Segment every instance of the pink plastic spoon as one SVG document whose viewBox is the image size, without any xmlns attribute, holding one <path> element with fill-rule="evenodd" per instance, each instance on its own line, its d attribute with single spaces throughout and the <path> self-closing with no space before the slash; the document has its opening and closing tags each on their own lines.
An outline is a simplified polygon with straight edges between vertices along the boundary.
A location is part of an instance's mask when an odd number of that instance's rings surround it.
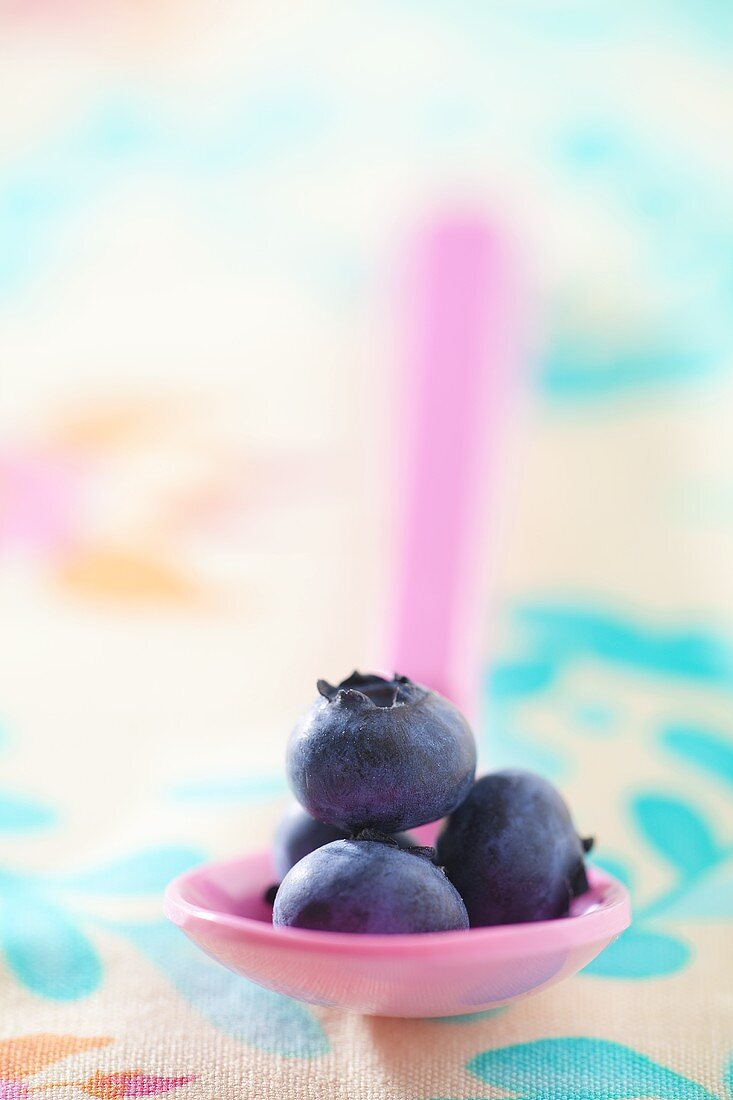
<svg viewBox="0 0 733 1100">
<path fill-rule="evenodd" d="M 517 315 L 510 263 L 502 241 L 481 218 L 460 216 L 440 219 L 419 239 L 413 257 L 402 425 L 407 423 L 402 460 L 402 538 L 395 552 L 397 584 L 387 666 L 436 688 L 473 714 L 478 673 L 477 613 L 481 518 L 487 492 L 484 460 L 495 442 L 510 371 L 517 366 Z M 271 989 L 311 1003 L 337 1006 L 376 1015 L 428 1017 L 466 1014 L 500 1006 L 556 983 L 585 966 L 630 924 L 630 902 L 623 886 L 605 873 L 590 868 L 590 891 L 574 902 L 569 916 L 557 920 L 433 934 L 380 936 L 275 928 L 262 894 L 275 878 L 269 853 L 209 864 L 182 874 L 167 887 L 166 914 L 207 954 L 233 971 Z"/>
<path fill-rule="evenodd" d="M 517 297 L 512 263 L 504 240 L 482 219 L 465 215 L 441 219 L 415 242 L 407 270 L 402 393 L 399 397 L 398 478 L 394 582 L 387 666 L 443 693 L 468 714 L 475 713 L 479 673 L 482 574 L 483 522 L 499 471 L 496 445 L 519 356 Z"/>
</svg>

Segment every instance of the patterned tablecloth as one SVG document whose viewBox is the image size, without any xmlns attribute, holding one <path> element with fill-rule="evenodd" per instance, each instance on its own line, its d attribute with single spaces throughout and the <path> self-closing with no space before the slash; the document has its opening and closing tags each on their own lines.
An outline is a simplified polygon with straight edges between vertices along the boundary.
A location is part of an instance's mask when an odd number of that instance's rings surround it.
<svg viewBox="0 0 733 1100">
<path fill-rule="evenodd" d="M 217 3 L 60 0 L 0 1 L 0 1084 L 1 1100 L 61 1097 L 285 1098 L 603 1100 L 711 1100 L 732 1088 L 733 702 L 733 334 L 733 15 L 729 3 L 430 0 Z M 582 831 L 599 837 L 597 860 L 630 884 L 635 924 L 580 976 L 504 1011 L 449 1020 L 373 1020 L 299 1004 L 244 982 L 201 957 L 161 915 L 161 890 L 170 877 L 198 860 L 263 846 L 286 799 L 280 764 L 291 720 L 310 701 L 314 679 L 374 664 L 385 568 L 384 409 L 390 398 L 387 276 L 399 227 L 449 196 L 486 204 L 512 226 L 531 260 L 535 293 L 530 392 L 513 432 L 514 471 L 504 504 L 486 622 L 485 708 L 479 733 L 484 767 L 512 762 L 542 770 L 567 793 Z"/>
</svg>

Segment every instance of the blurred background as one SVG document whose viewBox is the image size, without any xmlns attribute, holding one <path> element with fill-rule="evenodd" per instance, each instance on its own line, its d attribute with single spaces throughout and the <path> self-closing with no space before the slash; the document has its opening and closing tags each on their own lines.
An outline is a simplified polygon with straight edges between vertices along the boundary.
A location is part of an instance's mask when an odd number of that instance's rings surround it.
<svg viewBox="0 0 733 1100">
<path fill-rule="evenodd" d="M 393 279 L 409 229 L 445 207 L 485 211 L 513 240 L 525 274 L 526 348 L 502 462 L 503 491 L 488 508 L 492 539 L 480 735 L 485 767 L 512 762 L 536 768 L 560 783 L 609 866 L 636 868 L 637 900 L 654 914 L 682 905 L 687 922 L 733 902 L 731 867 L 733 528 L 733 64 L 733 8 L 719 0 L 626 2 L 429 0 L 200 3 L 195 0 L 0 0 L 0 830 L 0 861 L 52 891 L 49 876 L 145 850 L 229 854 L 265 839 L 283 803 L 282 752 L 290 724 L 311 699 L 315 679 L 378 663 L 390 536 L 389 461 L 397 327 Z M 621 980 L 684 973 L 696 934 L 655 930 L 599 964 Z M 61 975 L 55 994 L 25 970 L 10 932 L 8 1002 L 32 1018 L 63 989 L 70 1001 L 104 985 Z M 704 974 L 718 952 L 696 947 Z"/>
</svg>

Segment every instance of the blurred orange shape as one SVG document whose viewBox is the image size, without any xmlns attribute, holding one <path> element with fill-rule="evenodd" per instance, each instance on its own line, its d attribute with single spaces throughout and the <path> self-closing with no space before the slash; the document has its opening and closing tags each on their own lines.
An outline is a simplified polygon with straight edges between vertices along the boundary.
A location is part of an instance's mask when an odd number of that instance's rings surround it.
<svg viewBox="0 0 733 1100">
<path fill-rule="evenodd" d="M 15 1080 L 35 1074 L 45 1067 L 70 1055 L 81 1052 L 106 1046 L 114 1040 L 108 1037 L 81 1037 L 43 1033 L 38 1033 L 0 1041 L 0 1079 Z"/>
<path fill-rule="evenodd" d="M 145 552 L 123 547 L 107 546 L 97 546 L 78 550 L 65 558 L 58 572 L 58 577 L 62 585 L 76 593 L 93 597 L 127 602 L 189 604 L 200 601 L 202 593 L 195 581 L 170 564 Z"/>
</svg>

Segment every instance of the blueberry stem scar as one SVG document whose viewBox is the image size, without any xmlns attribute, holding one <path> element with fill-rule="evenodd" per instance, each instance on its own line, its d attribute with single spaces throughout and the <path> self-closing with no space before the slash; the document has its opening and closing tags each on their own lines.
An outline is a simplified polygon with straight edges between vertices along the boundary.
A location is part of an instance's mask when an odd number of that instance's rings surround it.
<svg viewBox="0 0 733 1100">
<path fill-rule="evenodd" d="M 352 838 L 357 841 L 372 841 L 389 845 L 395 847 L 399 847 L 397 840 L 392 836 L 375 829 L 365 828 L 358 831 Z"/>
</svg>

